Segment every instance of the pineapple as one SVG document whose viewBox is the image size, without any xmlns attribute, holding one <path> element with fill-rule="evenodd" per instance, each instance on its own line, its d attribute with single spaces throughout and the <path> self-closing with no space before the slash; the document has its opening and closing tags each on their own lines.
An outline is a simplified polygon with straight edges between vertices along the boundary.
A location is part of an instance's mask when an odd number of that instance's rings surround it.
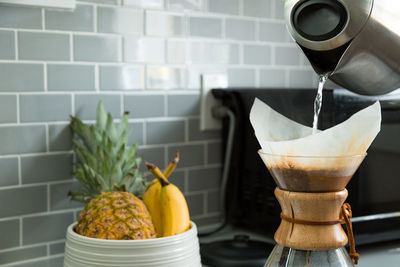
<svg viewBox="0 0 400 267">
<path fill-rule="evenodd" d="M 124 114 L 118 127 L 114 125 L 112 115 L 106 112 L 103 105 L 100 101 L 97 110 L 96 125 L 87 125 L 75 117 L 71 117 L 71 127 L 76 136 L 74 140 L 74 151 L 77 156 L 77 162 L 75 168 L 75 177 L 84 185 L 84 190 L 75 190 L 68 193 L 73 200 L 84 202 L 89 202 L 81 213 L 75 231 L 79 234 L 90 237 L 105 239 L 144 239 L 156 237 L 155 230 L 149 213 L 144 203 L 139 199 L 143 194 L 147 186 L 141 176 L 139 169 L 141 159 L 136 157 L 137 144 L 127 147 L 128 135 L 128 113 Z"/>
<path fill-rule="evenodd" d="M 143 202 L 131 193 L 127 192 L 102 192 L 99 196 L 91 200 L 84 210 L 80 213 L 80 219 L 76 228 L 76 232 L 82 235 L 95 238 L 119 240 L 124 239 L 143 239 L 154 238 L 156 237 L 154 227 L 152 223 L 151 218 Z"/>
</svg>

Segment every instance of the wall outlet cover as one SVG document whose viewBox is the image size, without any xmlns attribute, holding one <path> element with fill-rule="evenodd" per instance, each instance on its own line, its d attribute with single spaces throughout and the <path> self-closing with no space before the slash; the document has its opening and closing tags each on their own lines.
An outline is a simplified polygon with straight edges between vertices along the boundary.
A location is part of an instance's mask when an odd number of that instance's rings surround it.
<svg viewBox="0 0 400 267">
<path fill-rule="evenodd" d="M 201 74 L 201 101 L 200 106 L 201 104 L 200 117 L 200 131 L 213 130 L 218 130 L 222 128 L 222 123 L 220 119 L 217 119 L 212 116 L 212 108 L 216 106 L 220 106 L 221 104 L 219 100 L 215 99 L 211 92 L 212 89 L 222 89 L 227 88 L 228 84 L 227 73 L 214 73 L 210 74 Z"/>
</svg>

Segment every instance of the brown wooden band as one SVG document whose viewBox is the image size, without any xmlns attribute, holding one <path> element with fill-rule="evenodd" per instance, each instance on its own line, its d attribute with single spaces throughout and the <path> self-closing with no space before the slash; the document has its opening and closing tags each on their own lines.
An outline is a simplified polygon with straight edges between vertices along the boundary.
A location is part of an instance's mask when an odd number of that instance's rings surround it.
<svg viewBox="0 0 400 267">
<path fill-rule="evenodd" d="M 282 213 L 280 215 L 281 219 L 291 223 L 307 225 L 329 225 L 342 224 L 346 223 L 342 220 L 326 221 L 312 221 L 299 219 L 288 217 Z"/>
</svg>

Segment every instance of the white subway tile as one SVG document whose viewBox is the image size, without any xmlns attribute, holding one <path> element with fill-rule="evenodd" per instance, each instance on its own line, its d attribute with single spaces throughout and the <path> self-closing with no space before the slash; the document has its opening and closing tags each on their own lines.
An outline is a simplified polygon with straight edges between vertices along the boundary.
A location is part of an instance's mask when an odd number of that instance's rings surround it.
<svg viewBox="0 0 400 267">
<path fill-rule="evenodd" d="M 181 63 L 185 63 L 186 61 L 187 46 L 186 41 L 182 40 L 168 40 L 167 45 L 167 62 L 169 63 L 173 63 L 177 64 Z"/>
<path fill-rule="evenodd" d="M 284 88 L 285 86 L 285 70 L 283 69 L 261 69 L 259 73 L 259 86 L 261 87 L 272 88 L 270 87 L 279 88 Z"/>
<path fill-rule="evenodd" d="M 189 19 L 190 31 L 190 35 L 193 36 L 209 37 L 218 38 L 222 37 L 222 19 L 217 18 L 199 17 L 190 17 Z"/>
<path fill-rule="evenodd" d="M 254 21 L 238 19 L 227 19 L 225 23 L 225 25 L 226 37 L 230 39 L 247 40 L 255 40 L 256 38 L 255 27 L 255 23 Z"/>
<path fill-rule="evenodd" d="M 165 40 L 161 38 L 145 37 L 140 36 L 136 35 L 128 35 L 124 37 L 124 62 L 135 62 L 158 63 L 165 63 Z"/>
<path fill-rule="evenodd" d="M 159 9 L 163 9 L 164 5 L 164 0 L 123 0 L 123 5 L 130 6 L 138 7 L 142 8 Z"/>
<path fill-rule="evenodd" d="M 239 64 L 239 47 L 237 44 L 223 43 L 194 42 L 193 42 L 191 42 L 190 62 L 196 64 L 196 63 L 201 64 Z"/>
<path fill-rule="evenodd" d="M 271 11 L 272 5 L 272 1 L 268 0 L 247 0 L 243 1 L 243 14 L 246 16 L 251 16 L 263 18 L 270 18 L 272 13 Z"/>
<path fill-rule="evenodd" d="M 266 65 L 270 65 L 272 61 L 271 58 L 271 47 L 264 45 L 244 45 L 243 49 L 244 59 L 244 63 L 247 64 Z"/>
<path fill-rule="evenodd" d="M 152 11 L 147 11 L 146 14 L 146 35 L 169 36 L 183 36 L 187 34 L 186 29 L 186 23 L 184 15 L 175 15 L 168 13 Z"/>
<path fill-rule="evenodd" d="M 208 5 L 208 9 L 210 12 L 223 13 L 237 15 L 239 14 L 239 9 L 240 3 L 239 5 L 239 0 L 209 0 Z"/>
<path fill-rule="evenodd" d="M 185 89 L 185 73 L 184 69 L 164 66 L 157 67 L 149 66 L 147 68 L 147 89 Z"/>
<path fill-rule="evenodd" d="M 99 32 L 110 33 L 143 33 L 143 11 L 127 8 L 100 7 L 97 7 L 97 28 Z"/>
<path fill-rule="evenodd" d="M 229 69 L 228 72 L 228 86 L 231 87 L 246 87 L 248 88 L 257 86 L 256 85 L 256 76 L 255 71 L 256 70 L 252 69 L 234 68 L 236 69 Z"/>
<path fill-rule="evenodd" d="M 167 8 L 171 10 L 190 10 L 203 11 L 205 8 L 206 4 L 206 0 L 166 0 L 167 2 Z"/>
</svg>

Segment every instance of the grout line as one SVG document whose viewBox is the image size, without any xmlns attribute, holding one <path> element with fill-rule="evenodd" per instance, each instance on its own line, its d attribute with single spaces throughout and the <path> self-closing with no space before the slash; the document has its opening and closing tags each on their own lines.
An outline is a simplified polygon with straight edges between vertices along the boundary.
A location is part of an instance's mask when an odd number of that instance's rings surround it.
<svg viewBox="0 0 400 267">
<path fill-rule="evenodd" d="M 14 216 L 2 218 L 0 218 L 0 222 L 14 219 L 17 219 L 22 218 L 20 219 L 36 217 L 41 216 L 45 216 L 61 214 L 65 214 L 73 212 L 74 212 L 78 209 L 74 208 L 76 209 L 68 209 L 51 211 L 47 211 L 32 213 L 19 216 Z M 0 251 L 4 251 L 2 250 L 0 250 Z"/>
<path fill-rule="evenodd" d="M 50 256 L 50 244 L 46 244 L 46 252 L 47 256 Z"/>
<path fill-rule="evenodd" d="M 246 0 L 239 0 L 239 15 L 236 16 L 241 17 L 243 17 L 244 11 L 244 2 L 242 2 Z"/>
<path fill-rule="evenodd" d="M 275 3 L 276 5 L 275 1 L 277 0 L 272 0 L 271 3 L 271 12 L 272 10 L 271 14 L 271 18 L 275 18 L 276 16 L 276 7 Z"/>
<path fill-rule="evenodd" d="M 46 260 L 60 258 L 60 259 L 63 258 L 63 254 L 55 254 L 57 255 L 46 256 L 42 257 L 32 258 L 25 260 L 20 260 L 12 262 L 2 265 L 0 266 L 7 267 L 15 267 L 21 265 L 19 264 L 23 264 L 25 266 L 29 266 L 25 264 L 29 264 L 31 263 L 37 266 L 35 263 L 37 263 L 43 260 Z"/>
<path fill-rule="evenodd" d="M 255 23 L 255 40 L 258 41 L 260 40 L 260 33 L 259 35 L 260 31 L 260 23 L 261 22 L 257 21 Z"/>
<path fill-rule="evenodd" d="M 222 30 L 222 39 L 226 39 L 226 19 L 224 18 L 222 18 L 222 26 L 221 24 Z"/>
<path fill-rule="evenodd" d="M 199 116 L 195 115 L 189 115 L 191 116 L 186 116 L 178 117 L 174 116 L 168 117 L 163 116 L 163 117 L 141 118 L 133 118 L 128 119 L 128 122 L 144 122 L 144 120 L 151 122 L 177 121 L 181 121 L 185 119 L 199 119 Z M 4 127 L 25 126 L 43 126 L 47 123 L 54 125 L 65 125 L 70 123 L 70 121 L 50 121 L 44 122 L 46 121 L 42 122 L 24 122 L 19 124 L 17 123 L 2 123 L 0 124 L 0 128 Z M 81 120 L 85 123 L 91 123 L 95 122 L 95 118 L 91 120 Z M 74 105 L 75 107 L 74 98 L 74 94 L 72 94 L 72 105 L 73 111 L 75 110 Z M 120 122 L 120 118 L 115 118 L 114 121 L 116 122 Z M 0 155 L 0 158 L 10 156 L 8 155 Z M 72 114 L 70 115 L 74 115 L 76 114 Z M 74 113 L 76 112 L 71 112 Z"/>
<path fill-rule="evenodd" d="M 19 155 L 17 156 L 18 162 L 18 185 L 22 185 L 22 167 L 21 156 Z"/>
<path fill-rule="evenodd" d="M 204 163 L 204 165 L 207 166 L 208 164 L 208 146 L 206 142 L 204 145 L 204 150 L 203 148 L 204 154 L 204 159 L 203 157 Z"/>
<path fill-rule="evenodd" d="M 74 37 L 72 33 L 70 33 L 69 36 L 70 52 L 69 50 L 70 56 L 70 61 L 73 62 L 74 60 L 74 52 L 73 54 L 74 46 L 74 41 L 73 43 Z"/>
<path fill-rule="evenodd" d="M 123 60 L 123 38 L 124 37 L 120 36 L 118 38 L 118 62 L 121 62 L 122 64 Z"/>
<path fill-rule="evenodd" d="M 48 90 L 47 73 L 47 68 L 48 70 L 47 65 L 48 67 L 47 63 L 44 63 L 43 66 L 43 76 L 44 88 L 44 92 L 47 92 Z"/>
<path fill-rule="evenodd" d="M 12 154 L 4 155 L 0 155 L 0 158 L 4 158 L 17 157 L 19 156 L 24 157 L 35 156 L 52 155 L 56 155 L 71 154 L 71 151 L 69 150 L 65 151 L 53 151 L 47 152 L 43 151 L 43 152 L 30 153 Z M 0 191 L 2 188 L 3 187 L 0 187 Z"/>
<path fill-rule="evenodd" d="M 48 212 L 52 211 L 50 209 L 50 184 L 47 184 L 47 192 L 46 190 L 47 196 L 47 212 Z"/>
<path fill-rule="evenodd" d="M 142 19 L 143 24 L 142 27 L 142 31 L 143 35 L 146 35 L 147 18 L 147 10 L 145 9 L 143 9 L 142 15 L 143 21 Z"/>
<path fill-rule="evenodd" d="M 98 16 L 97 9 L 98 9 L 97 5 L 94 5 L 92 6 L 93 10 L 93 30 L 96 34 L 98 30 L 97 24 Z"/>
<path fill-rule="evenodd" d="M 45 125 L 45 136 L 46 148 L 46 152 L 50 152 L 50 148 L 49 133 L 49 127 L 47 123 Z"/>
<path fill-rule="evenodd" d="M 94 67 L 94 72 L 95 88 L 95 92 L 99 92 L 100 90 L 100 68 L 99 64 L 96 64 Z"/>
<path fill-rule="evenodd" d="M 16 109 L 17 117 L 17 125 L 20 124 L 21 121 L 20 116 L 20 94 L 17 94 L 16 97 L 16 107 L 17 111 Z"/>
<path fill-rule="evenodd" d="M 206 13 L 210 12 L 209 11 L 209 0 L 204 0 L 204 7 L 203 11 Z"/>
<path fill-rule="evenodd" d="M 296 45 L 292 43 L 273 42 L 259 41 L 248 41 L 226 40 L 217 40 L 205 39 L 207 40 L 193 38 L 186 41 L 193 43 L 216 44 L 244 45 L 268 45 L 272 47 L 279 47 L 296 48 Z M 87 61 L 77 60 L 73 61 L 69 60 L 55 60 L 50 63 L 59 64 L 68 64 L 91 65 L 101 63 L 102 65 L 113 66 L 141 66 L 144 64 L 141 62 L 131 62 L 111 61 L 113 62 L 105 61 Z M 17 62 L 23 64 L 23 63 L 32 64 L 49 63 L 49 61 L 43 60 L 33 60 L 25 59 L 16 61 L 15 59 L 0 59 L 0 63 L 15 63 Z M 146 62 L 151 67 L 165 67 L 167 66 L 173 68 L 186 68 L 188 64 L 182 63 L 158 63 Z M 195 62 L 195 66 L 204 66 L 215 67 L 215 63 L 212 62 L 208 63 L 199 63 Z M 224 63 L 218 63 L 217 66 L 225 66 L 230 64 Z M 185 40 L 177 39 L 173 40 L 181 41 L 185 42 Z M 73 46 L 73 41 L 71 46 L 70 44 L 71 49 Z M 74 39 L 73 35 L 70 40 Z M 286 65 L 289 67 L 294 65 Z"/>
<path fill-rule="evenodd" d="M 125 57 L 126 59 L 125 46 L 125 39 L 126 37 L 122 35 L 121 36 L 119 39 L 119 46 L 118 44 L 119 49 L 119 53 L 121 58 L 120 62 L 122 63 L 126 62 Z"/>
<path fill-rule="evenodd" d="M 37 243 L 24 245 L 21 243 L 23 245 L 19 246 L 2 249 L 0 249 L 0 252 L 9 252 L 21 249 L 32 248 L 41 246 L 57 244 L 63 243 L 66 241 L 65 237 L 64 239 L 52 240 L 53 241 L 39 242 Z M 12 263 L 8 263 L 11 264 L 15 264 L 13 261 Z M 20 241 L 22 242 L 23 240 L 21 239 Z M 0 265 L 0 266 L 4 266 L 5 265 Z M 19 218 L 17 219 L 21 219 L 21 220 L 23 219 Z"/>
<path fill-rule="evenodd" d="M 191 40 L 209 42 L 222 42 L 243 43 L 247 43 L 252 44 L 256 43 L 265 44 L 275 44 L 284 46 L 288 46 L 297 47 L 296 43 L 289 43 L 285 40 L 286 41 L 273 41 L 253 40 L 233 39 L 217 37 L 213 38 L 212 37 L 196 36 L 170 36 L 150 34 L 136 34 L 142 37 L 152 37 L 160 39 L 167 38 L 177 39 L 182 40 Z M 72 31 L 50 30 L 42 31 L 44 30 L 26 29 L 18 29 L 14 31 L 20 32 L 41 33 L 52 34 L 56 34 L 86 36 L 111 37 L 119 37 L 124 36 L 119 33 L 108 33 L 90 32 Z M 10 31 L 9 28 L 0 27 L 0 30 Z M 284 21 L 280 24 L 285 25 Z M 259 21 L 252 21 L 256 23 Z"/>
<path fill-rule="evenodd" d="M 15 53 L 15 60 L 18 60 L 19 59 L 18 48 L 19 47 L 18 40 L 18 31 L 16 30 L 14 30 L 14 41 L 15 45 L 14 43 Z"/>
<path fill-rule="evenodd" d="M 23 246 L 23 221 L 21 217 L 19 219 L 19 245 L 20 247 Z"/>
<path fill-rule="evenodd" d="M 74 116 L 75 116 L 75 95 L 73 92 L 71 95 L 71 115 Z"/>
<path fill-rule="evenodd" d="M 41 27 L 42 25 L 42 30 L 45 30 L 45 9 L 43 8 L 41 8 L 41 25 L 42 23 Z"/>
</svg>

